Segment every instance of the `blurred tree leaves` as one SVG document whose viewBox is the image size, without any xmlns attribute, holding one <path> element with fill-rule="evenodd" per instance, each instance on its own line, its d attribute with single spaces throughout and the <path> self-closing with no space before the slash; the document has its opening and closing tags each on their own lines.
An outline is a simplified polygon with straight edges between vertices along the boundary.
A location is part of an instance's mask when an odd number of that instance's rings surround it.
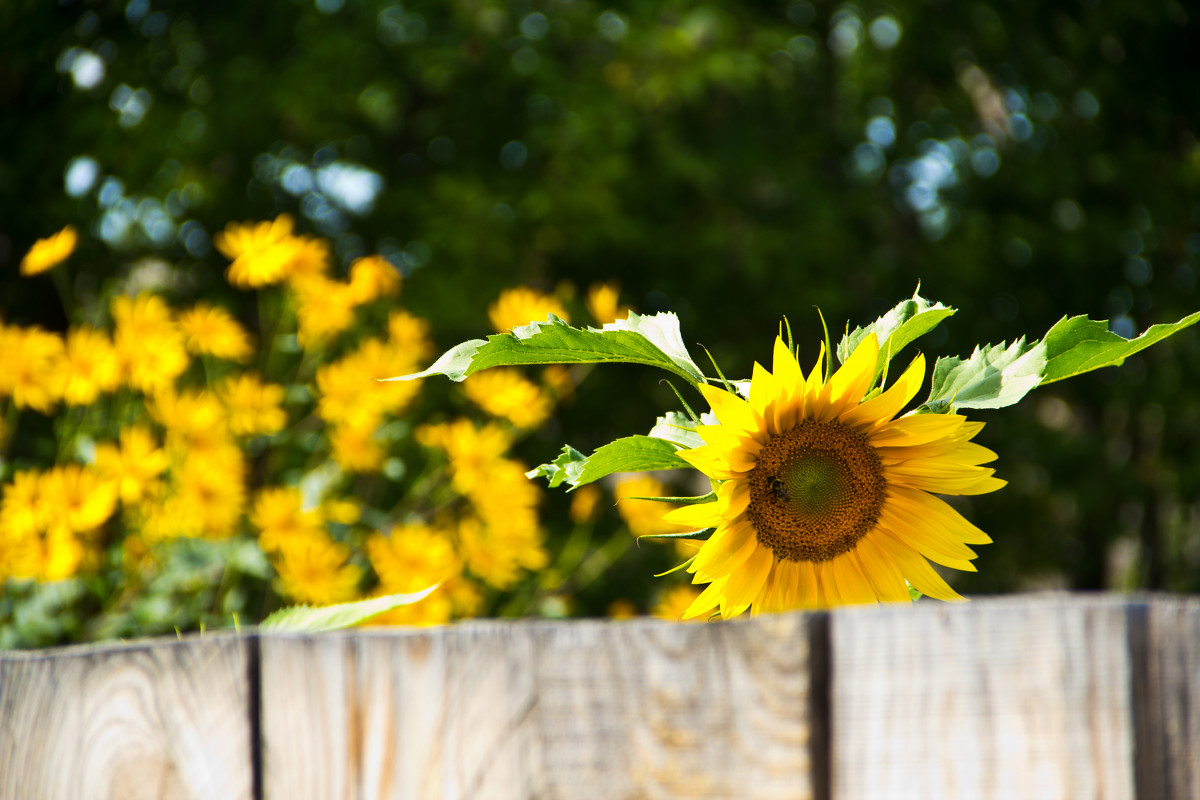
<svg viewBox="0 0 1200 800">
<path fill-rule="evenodd" d="M 485 310 L 500 288 L 523 281 L 562 292 L 615 276 L 641 313 L 676 310 L 688 335 L 702 339 L 732 377 L 766 356 L 781 315 L 789 315 L 804 353 L 816 354 L 816 304 L 831 321 L 866 324 L 922 283 L 924 292 L 964 311 L 919 343 L 933 355 L 968 351 L 973 343 L 1039 335 L 1065 314 L 1109 318 L 1121 336 L 1194 312 L 1200 231 L 1196 12 L 1177 2 L 708 2 L 425 2 L 286 0 L 214 7 L 162 0 L 111 2 L 11 0 L 0 7 L 0 267 L 11 274 L 28 244 L 70 222 L 87 231 L 71 279 L 81 318 L 105 313 L 88 302 L 104 280 L 144 280 L 147 256 L 165 258 L 171 290 L 183 297 L 226 291 L 208 238 L 228 222 L 291 212 L 333 243 L 342 262 L 377 249 L 404 268 L 406 303 L 431 320 L 443 345 L 485 334 Z M 1200 337 L 1191 330 L 1115 369 L 1045 389 L 1013 409 L 987 415 L 986 443 L 999 452 L 1008 491 L 973 503 L 969 514 L 997 540 L 960 588 L 975 592 L 1041 585 L 1200 588 Z M 560 422 L 584 450 L 650 422 L 639 403 L 614 403 L 600 380 Z M 64 327 L 51 282 L 12 279 L 0 283 L 0 306 L 6 321 Z M 623 371 L 617 381 L 632 380 L 666 409 L 674 399 L 652 376 Z M 528 444 L 532 464 L 547 459 L 562 437 L 552 431 Z M 249 319 L 256 315 L 249 297 L 235 297 Z"/>
</svg>

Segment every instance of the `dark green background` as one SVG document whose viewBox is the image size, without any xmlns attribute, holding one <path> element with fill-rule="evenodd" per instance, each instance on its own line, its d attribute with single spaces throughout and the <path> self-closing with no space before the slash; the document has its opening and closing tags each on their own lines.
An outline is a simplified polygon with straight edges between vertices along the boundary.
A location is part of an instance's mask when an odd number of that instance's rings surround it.
<svg viewBox="0 0 1200 800">
<path fill-rule="evenodd" d="M 1197 50 L 1200 11 L 1177 2 L 664 2 L 396 2 L 362 1 L 220 3 L 7 1 L 0 6 L 0 265 L 4 320 L 65 327 L 51 281 L 17 279 L 16 263 L 33 240 L 71 222 L 87 232 L 70 266 L 85 317 L 90 299 L 147 255 L 159 253 L 180 267 L 173 300 L 218 294 L 254 325 L 253 299 L 223 284 L 224 261 L 205 241 L 228 222 L 293 212 L 303 230 L 332 237 L 341 261 L 378 249 L 404 265 L 404 306 L 432 321 L 439 348 L 487 333 L 486 307 L 503 287 L 525 282 L 548 289 L 615 278 L 638 310 L 678 312 L 687 344 L 709 346 L 728 375 L 747 375 L 786 314 L 812 358 L 819 333 L 818 305 L 832 326 L 866 323 L 914 290 L 961 309 L 942 330 L 918 343 L 929 356 L 966 354 L 974 344 L 1042 335 L 1064 313 L 1111 319 L 1123 335 L 1194 312 L 1200 235 Z M 1200 335 L 1190 330 L 1117 368 L 1036 391 L 1017 407 L 976 415 L 990 423 L 978 440 L 997 451 L 1008 489 L 962 504 L 996 542 L 982 549 L 978 574 L 958 576 L 955 586 L 972 593 L 1044 587 L 1200 589 Z M 528 462 L 551 460 L 564 440 L 583 450 L 650 426 L 675 400 L 658 375 L 618 367 L 593 373 L 576 403 L 522 448 Z M 281 183 L 280 164 L 320 166 L 335 160 L 361 165 L 380 175 L 383 188 L 370 213 L 329 212 L 319 197 L 290 194 Z M 190 234 L 157 244 L 135 223 L 126 237 L 101 238 L 100 182 L 115 177 L 135 209 L 157 199 Z M 651 591 L 621 584 L 651 570 L 634 555 L 581 610 L 598 614 L 612 597 Z M 62 58 L 74 46 L 100 55 L 106 77 L 93 89 L 76 88 Z M 63 170 L 79 154 L 97 160 L 101 180 L 82 198 L 64 194 Z M 994 118 L 1003 117 L 1010 133 L 987 140 L 979 105 L 964 86 L 986 74 Z M 140 122 L 123 127 L 113 105 L 122 84 L 153 99 Z M 872 118 L 877 137 L 891 120 L 895 143 L 869 150 L 866 129 Z M 552 529 L 566 499 L 556 495 L 544 513 Z M 890 49 L 880 35 L 902 32 Z"/>
</svg>

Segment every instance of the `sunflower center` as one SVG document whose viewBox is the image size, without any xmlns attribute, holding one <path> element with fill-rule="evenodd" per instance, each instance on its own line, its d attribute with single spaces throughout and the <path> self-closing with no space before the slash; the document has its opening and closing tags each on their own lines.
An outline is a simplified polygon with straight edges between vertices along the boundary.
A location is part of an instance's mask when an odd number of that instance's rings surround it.
<svg viewBox="0 0 1200 800">
<path fill-rule="evenodd" d="M 804 420 L 783 434 L 772 437 L 761 450 L 756 468 L 749 475 L 751 498 L 748 513 L 755 526 L 759 542 L 771 549 L 778 558 L 796 561 L 826 561 L 850 550 L 874 527 L 883 504 L 886 487 L 879 456 L 862 433 L 837 421 L 823 422 Z"/>
</svg>

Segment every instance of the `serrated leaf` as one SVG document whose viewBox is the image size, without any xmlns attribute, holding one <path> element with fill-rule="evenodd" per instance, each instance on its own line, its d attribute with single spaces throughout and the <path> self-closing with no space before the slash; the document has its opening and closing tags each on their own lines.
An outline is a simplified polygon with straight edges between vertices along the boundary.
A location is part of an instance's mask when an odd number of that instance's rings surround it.
<svg viewBox="0 0 1200 800">
<path fill-rule="evenodd" d="M 688 355 L 680 334 L 678 318 L 672 313 L 660 313 L 652 317 L 631 312 L 627 319 L 605 325 L 603 329 L 575 328 L 551 313 L 545 321 L 515 328 L 512 332 L 490 336 L 485 340 L 470 340 L 450 349 L 424 371 L 385 380 L 411 380 L 440 374 L 458 382 L 481 370 L 499 366 L 589 363 L 632 363 L 659 367 L 680 376 L 694 386 L 704 381 L 704 375 Z"/>
<path fill-rule="evenodd" d="M 1153 325 L 1136 339 L 1126 339 L 1109 330 L 1106 321 L 1089 320 L 1086 316 L 1065 317 L 1053 326 L 1044 339 L 1047 352 L 1047 360 L 1042 383 L 1050 383 L 1104 367 L 1120 365 L 1128 357 L 1200 321 L 1200 312 L 1196 312 L 1175 323 Z"/>
<path fill-rule="evenodd" d="M 703 445 L 704 441 L 695 430 L 697 424 L 682 413 L 673 411 L 659 417 L 649 433 L 650 437 L 661 439 L 675 443 L 686 449 L 692 449 Z M 703 421 L 704 414 L 700 417 Z"/>
<path fill-rule="evenodd" d="M 844 363 L 863 338 L 872 332 L 876 334 L 880 348 L 880 357 L 874 377 L 877 381 L 889 362 L 909 344 L 936 328 L 942 321 L 956 313 L 956 309 L 944 305 L 939 302 L 932 302 L 920 296 L 919 289 L 912 298 L 903 301 L 868 326 L 857 328 L 843 337 L 836 348 L 839 362 Z"/>
<path fill-rule="evenodd" d="M 569 445 L 564 445 L 562 453 L 555 461 L 541 465 L 526 473 L 526 477 L 531 479 L 539 477 L 546 478 L 551 489 L 557 487 L 565 481 L 573 486 L 578 485 L 578 480 L 588 457 Z"/>
<path fill-rule="evenodd" d="M 1046 361 L 1046 346 L 1040 342 L 1030 345 L 1022 337 L 1009 346 L 1003 344 L 978 347 L 966 361 L 956 357 L 939 358 L 934 368 L 930 395 L 919 411 L 945 413 L 960 408 L 988 409 L 1006 407 L 1017 402 L 1039 384 Z"/>
<path fill-rule="evenodd" d="M 321 607 L 295 606 L 282 609 L 271 614 L 260 624 L 259 629 L 264 631 L 305 632 L 319 632 L 351 627 L 399 607 L 421 601 L 441 584 L 436 584 L 418 592 L 403 594 L 395 594 L 359 601 Z"/>
<path fill-rule="evenodd" d="M 689 464 L 677 455 L 678 446 L 671 442 L 648 436 L 635 435 L 618 439 L 597 449 L 588 459 L 576 485 L 584 485 L 616 472 L 635 472 L 668 469 L 689 468 Z"/>
<path fill-rule="evenodd" d="M 528 478 L 547 477 L 553 487 L 565 482 L 576 488 L 617 472 L 634 472 L 667 469 L 685 468 L 691 466 L 676 455 L 679 446 L 666 440 L 637 435 L 618 439 L 597 449 L 591 456 L 585 456 L 568 446 L 555 462 L 541 465 L 527 473 Z"/>
</svg>

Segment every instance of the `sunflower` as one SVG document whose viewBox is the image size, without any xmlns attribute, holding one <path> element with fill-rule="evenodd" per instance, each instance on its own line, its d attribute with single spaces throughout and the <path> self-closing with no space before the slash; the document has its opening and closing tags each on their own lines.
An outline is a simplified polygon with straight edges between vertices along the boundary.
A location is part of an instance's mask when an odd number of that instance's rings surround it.
<svg viewBox="0 0 1200 800">
<path fill-rule="evenodd" d="M 867 335 L 837 372 L 824 381 L 824 347 L 807 379 L 788 346 L 776 338 L 772 373 L 755 363 L 747 399 L 713 386 L 699 386 L 720 423 L 696 429 L 706 444 L 678 454 L 716 483 L 716 500 L 671 510 L 665 520 L 714 531 L 688 566 L 695 583 L 709 584 L 684 613 L 685 619 L 718 612 L 727 619 L 750 609 L 754 613 L 861 603 L 910 601 L 908 586 L 937 599 L 961 600 L 925 559 L 956 569 L 973 571 L 971 544 L 986 544 L 992 540 L 935 495 L 971 495 L 995 491 L 1006 484 L 981 464 L 992 461 L 996 454 L 970 441 L 984 425 L 955 414 L 912 414 L 894 418 L 920 388 L 926 365 L 920 355 L 888 390 L 870 393 L 880 353 L 874 333 Z"/>
</svg>

